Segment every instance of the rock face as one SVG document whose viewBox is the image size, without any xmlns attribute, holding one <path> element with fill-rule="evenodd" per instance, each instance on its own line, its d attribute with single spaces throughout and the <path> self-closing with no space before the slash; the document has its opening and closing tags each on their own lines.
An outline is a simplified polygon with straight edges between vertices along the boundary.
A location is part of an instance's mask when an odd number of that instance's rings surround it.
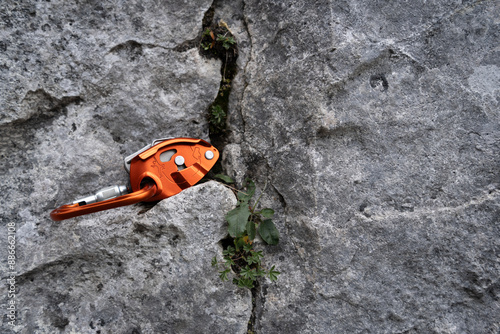
<svg viewBox="0 0 500 334">
<path fill-rule="evenodd" d="M 32 203 L 37 215 L 59 203 L 73 199 L 76 188 L 81 194 L 90 193 L 104 186 L 127 181 L 128 177 L 122 167 L 122 157 L 131 154 L 156 138 L 173 137 L 191 137 L 208 139 L 208 127 L 204 110 L 217 94 L 220 80 L 220 62 L 202 58 L 196 49 L 180 48 L 185 42 L 195 38 L 200 30 L 204 13 L 210 6 L 209 2 L 197 2 L 179 9 L 173 4 L 139 1 L 118 7 L 112 3 L 76 4 L 68 1 L 21 4 L 15 1 L 2 2 L 2 68 L 0 72 L 2 141 L 2 169 L 10 172 L 6 182 L 7 189 L 1 203 L 12 218 L 20 206 L 27 207 Z"/>
<path fill-rule="evenodd" d="M 33 2 L 25 5 L 10 0 L 0 5 L 0 101 L 2 192 L 2 235 L 7 236 L 6 223 L 15 222 L 17 230 L 18 327 L 12 328 L 4 316 L 2 329 L 21 332 L 158 333 L 198 332 L 315 333 L 497 333 L 500 329 L 500 55 L 498 50 L 500 5 L 494 1 L 248 1 L 186 3 L 145 1 L 114 3 Z M 225 20 L 238 42 L 238 73 L 232 84 L 223 168 L 240 183 L 250 176 L 263 191 L 262 206 L 274 207 L 281 238 L 279 246 L 263 247 L 266 263 L 275 264 L 281 274 L 276 284 L 264 281 L 251 293 L 218 281 L 217 273 L 208 266 L 211 257 L 222 250 L 218 243 L 225 236 L 223 215 L 236 201 L 228 190 L 211 182 L 189 189 L 140 215 L 141 207 L 130 207 L 60 223 L 50 222 L 48 212 L 57 205 L 107 185 L 124 182 L 128 176 L 121 169 L 121 159 L 156 137 L 183 136 L 209 138 L 205 112 L 216 96 L 223 71 L 220 62 L 200 57 L 195 38 L 201 34 L 202 20 Z M 7 272 L 7 247 L 1 246 L 2 273 Z M 3 305 L 8 301 L 6 289 L 1 287 Z"/>
<path fill-rule="evenodd" d="M 274 203 L 283 210 L 281 225 L 281 247 L 273 251 L 273 259 L 283 273 L 277 285 L 263 285 L 256 305 L 256 332 L 331 333 L 497 333 L 500 328 L 500 224 L 500 118 L 498 102 L 500 98 L 498 45 L 500 8 L 496 2 L 478 2 L 414 1 L 410 2 L 356 1 L 275 2 L 245 1 L 245 14 L 252 51 L 245 66 L 245 85 L 240 100 L 233 101 L 244 126 L 234 130 L 237 149 L 229 150 L 228 167 L 244 164 L 261 182 L 268 177 L 272 185 L 267 204 Z M 230 175 L 238 176 L 239 170 L 234 169 Z"/>
<path fill-rule="evenodd" d="M 213 181 L 186 190 L 180 194 L 162 202 L 143 214 L 139 206 L 76 218 L 71 222 L 57 222 L 38 228 L 43 233 L 43 237 L 33 232 L 34 224 L 28 222 L 18 230 L 20 255 L 18 262 L 19 305 L 17 322 L 22 333 L 53 333 L 59 331 L 86 333 L 202 333 L 210 332 L 245 333 L 252 306 L 250 292 L 237 288 L 229 282 L 222 283 L 216 275 L 212 275 L 211 258 L 221 251 L 219 241 L 224 238 L 227 232 L 223 225 L 224 214 L 237 203 L 232 191 Z"/>
</svg>

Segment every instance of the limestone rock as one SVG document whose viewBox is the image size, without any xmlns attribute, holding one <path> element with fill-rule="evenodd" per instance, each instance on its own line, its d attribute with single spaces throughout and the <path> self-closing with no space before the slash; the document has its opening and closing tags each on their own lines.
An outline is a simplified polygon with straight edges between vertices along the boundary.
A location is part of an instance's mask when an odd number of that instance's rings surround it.
<svg viewBox="0 0 500 334">
<path fill-rule="evenodd" d="M 230 190 L 212 181 L 188 189 L 175 196 L 162 201 L 144 214 L 140 205 L 79 217 L 70 221 L 54 222 L 38 228 L 29 220 L 17 231 L 19 255 L 18 295 L 17 293 L 19 333 L 53 333 L 57 331 L 87 333 L 182 333 L 245 333 L 252 306 L 250 292 L 236 288 L 231 282 L 221 282 L 211 264 L 211 258 L 222 251 L 219 241 L 228 234 L 223 222 L 225 213 L 236 205 L 236 198 Z"/>
<path fill-rule="evenodd" d="M 45 218 L 48 210 L 109 185 L 126 183 L 129 178 L 123 168 L 123 157 L 136 151 L 156 138 L 189 137 L 208 139 L 207 108 L 216 96 L 220 81 L 220 62 L 201 57 L 196 47 L 178 49 L 178 45 L 192 41 L 200 32 L 203 17 L 211 2 L 191 2 L 181 7 L 175 2 L 128 2 L 117 7 L 112 3 L 76 3 L 61 1 L 22 3 L 8 1 L 1 4 L 3 28 L 1 38 L 4 51 L 1 56 L 0 81 L 1 166 L 7 173 L 2 189 L 4 195 L 0 202 L 8 219 L 17 217 L 18 207 L 27 207 L 33 215 Z"/>
<path fill-rule="evenodd" d="M 11 1 L 0 3 L 0 152 L 2 224 L 0 231 L 5 236 L 7 221 L 17 225 L 20 313 L 19 325 L 42 331 L 121 333 L 194 332 L 319 333 L 498 333 L 500 326 L 500 228 L 500 174 L 499 5 L 494 1 L 254 1 L 199 1 L 189 2 L 128 1 L 125 5 L 108 2 L 77 4 L 62 1 L 22 3 Z M 204 20 L 225 21 L 238 41 L 238 73 L 233 81 L 229 104 L 227 144 L 221 160 L 226 173 L 241 183 L 250 176 L 257 184 L 262 207 L 274 207 L 280 245 L 264 247 L 264 265 L 275 264 L 281 274 L 276 284 L 264 279 L 251 293 L 221 282 L 208 265 L 210 257 L 221 250 L 218 242 L 225 236 L 223 215 L 235 200 L 226 189 L 212 183 L 189 189 L 143 213 L 144 206 L 127 207 L 62 223 L 51 223 L 47 213 L 56 206 L 107 185 L 123 183 L 127 178 L 120 159 L 157 137 L 182 136 L 209 138 L 205 112 L 217 94 L 223 70 L 220 62 L 200 57 L 195 44 Z M 7 259 L 6 247 L 0 248 L 1 259 Z M 7 300 L 4 286 L 0 298 Z"/>
<path fill-rule="evenodd" d="M 242 164 L 261 187 L 268 179 L 271 184 L 263 201 L 283 212 L 278 223 L 282 237 L 279 248 L 268 248 L 267 259 L 283 273 L 276 284 L 264 284 L 259 291 L 254 328 L 256 332 L 319 333 L 424 333 L 497 332 L 499 328 L 500 269 L 499 265 L 500 169 L 499 59 L 497 47 L 499 6 L 493 2 L 376 2 L 357 1 L 273 2 L 245 1 L 244 16 L 250 37 L 251 53 L 241 78 L 245 82 L 242 97 L 233 96 L 242 120 L 235 127 L 234 143 L 225 160 L 229 175 L 237 176 Z"/>
</svg>

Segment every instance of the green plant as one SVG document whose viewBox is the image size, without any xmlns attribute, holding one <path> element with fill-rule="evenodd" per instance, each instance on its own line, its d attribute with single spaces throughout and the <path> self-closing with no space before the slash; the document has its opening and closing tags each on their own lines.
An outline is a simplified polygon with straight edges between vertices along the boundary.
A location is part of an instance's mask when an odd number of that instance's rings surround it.
<svg viewBox="0 0 500 334">
<path fill-rule="evenodd" d="M 223 75 L 223 80 L 222 78 L 221 82 L 219 90 L 219 94 L 222 98 L 223 97 L 225 92 L 229 92 L 231 88 L 231 79 L 227 78 L 226 79 Z M 225 73 L 224 74 L 225 76 Z"/>
<path fill-rule="evenodd" d="M 226 23 L 222 19 L 217 23 L 204 22 L 203 28 L 199 42 L 199 50 L 201 55 L 208 58 L 214 58 L 218 59 L 222 62 L 221 73 L 222 77 L 221 79 L 218 93 L 213 102 L 208 108 L 206 114 L 206 118 L 209 124 L 209 135 L 212 143 L 223 146 L 227 140 L 226 136 L 228 135 L 226 120 L 230 112 L 229 107 L 229 98 L 231 91 L 232 82 L 237 72 L 238 67 L 236 63 L 238 52 L 237 41 Z"/>
<path fill-rule="evenodd" d="M 204 31 L 202 34 L 202 38 L 201 47 L 206 51 L 214 47 L 215 43 L 215 36 L 212 30 L 208 28 L 204 30 Z"/>
<path fill-rule="evenodd" d="M 262 195 L 252 204 L 250 202 L 255 192 L 255 185 L 252 180 L 246 179 L 245 192 L 241 191 L 237 191 L 238 203 L 234 210 L 229 211 L 225 217 L 228 223 L 228 232 L 233 245 L 228 245 L 223 252 L 223 260 L 219 261 L 216 255 L 212 260 L 212 266 L 219 269 L 219 276 L 223 281 L 228 280 L 231 272 L 234 274 L 233 283 L 240 287 L 244 287 L 251 288 L 255 287 L 255 283 L 259 277 L 267 277 L 272 281 L 276 281 L 280 272 L 276 270 L 274 265 L 267 271 L 262 265 L 262 251 L 254 249 L 254 240 L 258 233 L 264 242 L 270 245 L 276 245 L 279 241 L 279 233 L 271 219 L 275 211 L 267 207 L 257 211 L 257 206 Z M 231 181 L 227 176 L 215 175 L 225 182 Z"/>
<path fill-rule="evenodd" d="M 227 184 L 231 184 L 234 183 L 234 180 L 230 177 L 226 175 L 222 174 L 216 174 L 215 177 L 216 178 L 222 181 Z"/>
<path fill-rule="evenodd" d="M 222 108 L 221 106 L 217 105 L 213 105 L 211 108 L 210 116 L 209 117 L 209 121 L 211 125 L 217 128 L 223 128 L 225 124 L 226 120 L 226 113 Z"/>
<path fill-rule="evenodd" d="M 231 48 L 236 45 L 236 41 L 229 30 L 227 29 L 227 25 L 218 25 L 220 26 L 206 28 L 203 32 L 201 36 L 201 40 L 200 44 L 205 51 L 207 51 L 216 47 L 216 42 L 220 42 L 219 44 L 226 50 L 232 49 Z M 217 38 L 215 37 L 215 33 L 217 33 Z"/>
<path fill-rule="evenodd" d="M 202 38 L 204 38 L 210 36 L 211 36 L 213 40 L 214 39 L 214 35 L 211 29 L 210 28 L 206 28 L 203 32 L 202 34 Z"/>
<path fill-rule="evenodd" d="M 218 34 L 217 36 L 217 40 L 218 42 L 222 42 L 222 46 L 227 50 L 228 50 L 236 43 L 235 39 L 231 36 L 226 36 L 226 34 Z"/>
</svg>

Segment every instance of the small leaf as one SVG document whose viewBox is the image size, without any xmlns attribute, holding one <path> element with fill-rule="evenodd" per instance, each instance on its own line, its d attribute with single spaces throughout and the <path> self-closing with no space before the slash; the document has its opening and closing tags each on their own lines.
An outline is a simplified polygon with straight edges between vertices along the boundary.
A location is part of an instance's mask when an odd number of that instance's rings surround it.
<svg viewBox="0 0 500 334">
<path fill-rule="evenodd" d="M 237 252 L 241 252 L 239 251 L 247 244 L 245 240 L 245 237 L 238 237 L 234 239 L 234 244 L 236 248 Z"/>
<path fill-rule="evenodd" d="M 263 256 L 262 251 L 254 251 L 253 254 L 254 257 L 260 260 L 260 258 L 264 257 Z"/>
<path fill-rule="evenodd" d="M 249 265 L 254 264 L 254 263 L 259 265 L 260 267 L 260 262 L 261 262 L 260 258 L 262 257 L 261 252 L 252 252 L 252 255 L 247 258 L 246 260 Z"/>
<path fill-rule="evenodd" d="M 262 269 L 259 265 L 257 268 L 256 276 L 258 277 L 262 277 L 266 276 L 267 272 L 263 270 Z"/>
<path fill-rule="evenodd" d="M 256 276 L 256 272 L 253 268 L 252 270 L 248 265 L 246 267 L 241 269 L 240 275 L 244 278 L 245 278 L 249 279 L 254 280 Z"/>
<path fill-rule="evenodd" d="M 236 265 L 235 264 L 234 260 L 230 257 L 226 257 L 224 258 L 225 262 L 224 265 L 227 267 L 231 267 L 232 265 Z"/>
<path fill-rule="evenodd" d="M 274 214 L 274 210 L 270 208 L 265 208 L 261 210 L 260 213 L 263 217 L 268 218 L 272 218 Z"/>
<path fill-rule="evenodd" d="M 215 178 L 219 179 L 224 182 L 230 184 L 235 183 L 235 181 L 230 177 L 226 175 L 222 174 L 217 174 L 216 173 Z"/>
<path fill-rule="evenodd" d="M 227 270 L 221 271 L 219 272 L 219 276 L 222 281 L 224 281 L 228 280 L 228 275 L 230 271 L 230 269 L 225 269 Z"/>
<path fill-rule="evenodd" d="M 249 196 L 246 192 L 240 191 L 238 191 L 237 195 L 238 199 L 241 203 L 247 205 L 248 207 L 248 203 L 252 196 Z"/>
<path fill-rule="evenodd" d="M 247 205 L 239 205 L 234 209 L 228 212 L 225 218 L 229 224 L 228 229 L 230 236 L 234 238 L 239 237 L 243 235 L 246 229 L 247 222 L 250 215 L 249 209 Z"/>
<path fill-rule="evenodd" d="M 235 248 L 231 246 L 228 246 L 226 250 L 223 251 L 223 255 L 228 256 L 233 256 L 235 253 Z"/>
<path fill-rule="evenodd" d="M 214 256 L 212 259 L 211 265 L 213 266 L 211 267 L 216 267 L 218 264 L 217 256 Z"/>
<path fill-rule="evenodd" d="M 255 192 L 255 185 L 253 181 L 249 179 L 247 179 L 246 190 L 245 192 L 238 192 L 238 198 L 241 202 L 245 202 L 248 203 L 249 201 L 253 196 Z"/>
<path fill-rule="evenodd" d="M 271 281 L 276 281 L 280 272 L 275 270 L 275 266 L 272 266 L 271 270 L 269 271 L 268 275 Z"/>
<path fill-rule="evenodd" d="M 262 238 L 267 244 L 274 245 L 278 244 L 279 240 L 279 233 L 271 219 L 265 219 L 259 226 L 258 231 L 259 233 Z"/>
<path fill-rule="evenodd" d="M 250 265 L 254 263 L 256 263 L 255 258 L 252 256 L 250 256 L 246 258 L 246 262 Z"/>
<path fill-rule="evenodd" d="M 248 236 L 249 240 L 254 240 L 256 235 L 256 230 L 255 223 L 251 220 L 250 220 L 247 222 L 246 229 Z"/>
<path fill-rule="evenodd" d="M 246 244 L 243 246 L 243 250 L 246 252 L 251 252 L 253 247 L 253 245 L 251 244 Z"/>
<path fill-rule="evenodd" d="M 237 280 L 233 280 L 233 283 L 237 284 L 238 287 L 243 288 L 250 288 L 250 289 L 254 287 L 253 281 L 254 280 L 241 278 Z"/>
<path fill-rule="evenodd" d="M 250 278 L 251 276 L 250 272 L 251 270 L 247 265 L 246 267 L 241 269 L 240 275 L 244 278 Z"/>
</svg>

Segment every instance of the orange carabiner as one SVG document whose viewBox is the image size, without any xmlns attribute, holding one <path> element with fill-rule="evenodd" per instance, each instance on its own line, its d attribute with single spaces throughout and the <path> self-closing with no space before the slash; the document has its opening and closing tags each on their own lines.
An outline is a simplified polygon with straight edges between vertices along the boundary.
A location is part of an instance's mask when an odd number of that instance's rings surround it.
<svg viewBox="0 0 500 334">
<path fill-rule="evenodd" d="M 97 202 L 91 204 L 81 205 L 78 203 L 64 205 L 52 211 L 50 214 L 51 219 L 55 221 L 59 221 L 83 215 L 110 209 L 113 208 L 130 205 L 144 201 L 145 201 L 156 195 L 157 191 L 157 186 L 150 184 L 138 191 L 103 201 Z"/>
<path fill-rule="evenodd" d="M 193 185 L 200 181 L 215 164 L 219 157 L 219 151 L 206 141 L 200 139 L 184 138 L 157 140 L 125 159 L 125 168 L 130 172 L 130 182 L 132 193 L 116 196 L 122 194 L 121 190 L 113 191 L 105 190 L 99 193 L 103 196 L 91 196 L 80 201 L 76 201 L 71 204 L 64 205 L 52 211 L 50 215 L 53 220 L 58 221 L 78 216 L 122 206 L 129 205 L 144 201 L 157 201 L 172 196 Z M 89 197 L 92 201 L 86 201 Z"/>
</svg>

